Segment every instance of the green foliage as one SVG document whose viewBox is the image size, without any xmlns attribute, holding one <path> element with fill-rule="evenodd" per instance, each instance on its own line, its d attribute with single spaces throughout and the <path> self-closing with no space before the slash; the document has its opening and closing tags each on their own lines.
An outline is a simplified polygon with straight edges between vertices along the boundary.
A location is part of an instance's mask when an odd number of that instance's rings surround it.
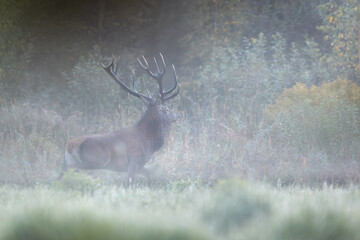
<svg viewBox="0 0 360 240">
<path fill-rule="evenodd" d="M 209 205 L 203 209 L 203 216 L 204 220 L 212 224 L 217 231 L 224 233 L 228 232 L 231 228 L 238 228 L 249 223 L 254 217 L 264 217 L 264 214 L 269 213 L 270 207 L 269 203 L 252 192 L 246 184 L 247 183 L 231 180 L 233 181 L 225 181 L 221 183 L 215 188 L 213 197 Z"/>
<path fill-rule="evenodd" d="M 284 143 L 289 143 L 295 147 L 304 154 L 319 151 L 326 153 L 330 157 L 340 160 L 353 160 L 358 159 L 360 153 L 357 147 L 360 141 L 359 117 L 360 89 L 358 85 L 347 80 L 339 80 L 333 82 L 325 83 L 319 86 L 306 87 L 306 85 L 298 83 L 294 87 L 283 92 L 275 104 L 268 106 L 266 112 L 267 118 L 271 126 L 274 140 Z"/>
<path fill-rule="evenodd" d="M 28 77 L 29 67 L 29 63 L 33 53 L 33 46 L 28 41 L 30 37 L 19 25 L 19 19 L 22 13 L 23 8 L 27 5 L 25 0 L 15 2 L 10 0 L 1 0 L 0 3 L 2 7 L 0 10 L 0 95 L 1 93 L 0 104 L 6 99 L 10 99 L 22 95 L 28 95 L 25 91 L 20 91 L 19 87 L 21 84 L 24 88 L 20 89 L 23 90 L 35 83 L 28 81 L 24 81 L 24 77 Z"/>
<path fill-rule="evenodd" d="M 325 62 L 332 66 L 328 69 L 336 76 L 352 80 L 359 84 L 360 70 L 360 24 L 360 2 L 355 0 L 349 0 L 341 1 L 332 0 L 320 6 L 321 14 L 322 12 L 323 24 L 318 28 L 325 33 L 325 40 L 328 41 L 331 46 L 332 51 L 324 57 Z"/>
<path fill-rule="evenodd" d="M 279 32 L 290 42 L 302 43 L 305 35 L 309 33 L 315 38 L 319 38 L 320 32 L 316 30 L 316 24 L 321 19 L 317 10 L 317 6 L 322 3 L 322 0 L 315 0 L 293 1 L 285 2 L 281 0 L 265 1 L 222 0 L 224 1 L 203 0 L 195 2 L 184 1 L 184 11 L 182 26 L 186 29 L 180 42 L 185 47 L 183 52 L 184 58 L 183 63 L 191 65 L 204 65 L 218 47 L 224 47 L 230 44 L 236 49 L 243 47 L 242 41 L 244 37 L 251 38 L 257 36 L 261 31 L 266 35 L 272 35 Z"/>
<path fill-rule="evenodd" d="M 194 218 L 186 215 L 197 216 L 194 201 L 200 192 L 185 190 L 181 192 L 159 189 L 128 189 L 100 186 L 90 194 L 76 194 L 72 189 L 64 189 L 60 191 L 53 186 L 49 187 L 40 185 L 34 188 L 17 189 L 5 186 L 0 187 L 0 200 L 1 204 L 0 211 L 0 217 L 2 224 L 0 224 L 0 239 L 212 239 L 211 235 L 201 223 Z"/>
<path fill-rule="evenodd" d="M 324 186 L 324 189 L 311 190 L 307 188 L 299 188 L 280 189 L 275 195 L 268 194 L 269 199 L 275 200 L 272 204 L 274 210 L 270 218 L 264 218 L 256 223 L 256 226 L 248 227 L 246 232 L 241 239 L 265 239 L 274 240 L 299 239 L 320 240 L 331 239 L 338 240 L 342 239 L 353 240 L 358 239 L 359 233 L 358 225 L 359 223 L 359 213 L 354 209 L 358 209 L 355 198 L 359 193 L 358 187 L 346 189 L 341 189 Z M 347 206 L 343 205 L 343 199 L 348 199 Z M 238 232 L 237 235 L 242 235 L 242 232 Z"/>
<path fill-rule="evenodd" d="M 304 239 L 316 240 L 331 239 L 356 240 L 359 235 L 359 187 L 338 188 L 324 186 L 320 189 L 301 188 L 297 187 L 277 188 L 233 180 L 221 183 L 214 189 L 191 184 L 180 190 L 173 188 L 162 188 L 150 189 L 146 188 L 128 189 L 102 185 L 98 187 L 90 194 L 77 194 L 71 189 L 59 191 L 53 186 L 38 185 L 32 188 L 25 188 L 13 187 L 6 185 L 0 186 L 0 239 L 231 239 L 267 239 L 271 240 Z M 229 226 L 225 232 L 213 227 L 224 220 L 224 215 Z"/>
<path fill-rule="evenodd" d="M 308 85 L 319 85 L 339 78 L 357 81 L 358 51 L 358 1 L 332 1 L 320 7 L 323 21 L 321 28 L 329 45 L 324 44 L 320 31 L 314 31 L 320 19 L 317 6 L 323 1 L 241 1 L 141 1 L 64 1 L 24 0 L 15 2 L 2 0 L 3 7 L 0 11 L 0 94 L 1 180 L 7 182 L 35 182 L 52 177 L 62 163 L 65 141 L 71 137 L 91 133 L 103 133 L 135 124 L 143 110 L 140 100 L 128 96 L 103 70 L 99 64 L 110 61 L 100 56 L 120 55 L 118 76 L 131 86 L 131 70 L 142 52 L 149 57 L 161 50 L 167 58 L 167 63 L 175 63 L 180 79 L 181 89 L 180 96 L 170 103 L 182 118 L 174 124 L 163 150 L 147 165 L 168 181 L 190 179 L 212 185 L 222 178 L 234 175 L 273 181 L 290 179 L 296 182 L 307 178 L 316 171 L 314 166 L 306 170 L 305 163 L 310 158 L 317 163 L 330 158 L 355 159 L 358 155 L 357 100 L 346 100 L 334 90 L 327 89 L 323 101 L 316 106 L 295 101 L 299 108 L 293 113 L 290 106 L 282 110 L 287 113 L 269 116 L 270 127 L 264 128 L 264 108 L 274 102 L 285 89 L 291 89 L 298 82 Z M 346 167 L 342 171 L 347 179 L 359 179 L 357 167 Z M 289 91 L 289 97 L 311 101 L 300 94 Z M 325 165 L 331 170 L 327 176 L 335 176 L 337 165 Z M 328 177 L 321 175 L 315 177 L 319 183 Z M 142 81 L 136 81 L 137 87 L 143 93 Z M 284 144 L 274 146 L 275 139 Z"/>
<path fill-rule="evenodd" d="M 22 104 L 15 104 L 8 106 L 4 106 L 0 108 L 0 124 L 2 127 L 0 131 L 0 137 L 2 144 L 0 144 L 0 176 L 0 181 L 9 182 L 26 183 L 28 184 L 43 180 L 53 175 L 57 164 L 61 158 L 60 147 L 66 141 L 67 135 L 63 127 L 65 126 L 61 116 L 54 111 L 46 109 L 40 106 L 32 106 L 27 103 Z M 48 169 L 48 171 L 43 171 L 43 169 Z"/>
<path fill-rule="evenodd" d="M 224 46 L 231 42 L 241 42 L 242 34 L 249 22 L 244 13 L 251 3 L 237 0 L 233 1 L 225 1 L 215 2 L 208 0 L 204 0 L 202 1 L 192 2 L 192 4 L 186 3 L 186 11 L 184 11 L 184 26 L 190 29 L 181 39 L 182 45 L 187 46 L 184 56 L 184 63 L 188 64 L 193 62 L 204 61 L 211 56 L 218 46 Z"/>
<path fill-rule="evenodd" d="M 310 32 L 311 36 L 318 36 L 319 32 L 313 31 L 319 18 L 316 7 L 322 0 L 285 3 L 281 0 L 269 1 L 265 3 L 261 1 L 241 1 L 237 0 L 215 1 L 211 0 L 176 2 L 150 0 L 143 2 L 104 0 L 91 2 L 82 0 L 74 2 L 67 0 L 56 0 L 52 1 L 38 0 L 23 0 L 14 2 L 9 0 L 2 0 L 3 7 L 0 11 L 0 66 L 1 82 L 6 82 L 7 94 L 21 96 L 28 91 L 30 87 L 37 93 L 48 91 L 49 87 L 64 87 L 72 77 L 64 79 L 62 73 L 67 72 L 87 54 L 93 45 L 98 45 L 103 55 L 125 55 L 127 50 L 142 49 L 147 53 L 162 51 L 179 66 L 193 67 L 206 65 L 207 60 L 217 49 L 230 45 L 235 49 L 240 49 L 243 45 L 242 41 L 243 37 L 250 38 L 256 36 L 261 32 L 271 35 L 278 31 L 290 42 L 302 43 L 304 33 Z"/>
<path fill-rule="evenodd" d="M 118 102 L 120 102 L 119 96 L 119 92 L 114 82 L 106 77 L 106 74 L 100 65 L 100 59 L 98 51 L 95 48 L 94 53 L 85 58 L 80 59 L 79 63 L 75 65 L 70 74 L 65 74 L 65 76 L 68 81 L 68 91 L 66 94 L 69 96 L 65 96 L 64 100 L 68 101 L 70 97 L 75 109 L 82 109 L 85 113 L 98 114 L 104 112 L 101 108 L 105 108 L 108 112 L 111 108 L 116 111 Z"/>
<path fill-rule="evenodd" d="M 292 87 L 296 82 L 309 83 L 316 79 L 320 82 L 324 80 L 319 68 L 315 63 L 316 56 L 319 50 L 311 40 L 308 40 L 306 46 L 301 48 L 293 44 L 289 46 L 284 38 L 278 33 L 271 37 L 270 44 L 265 34 L 259 34 L 258 38 L 245 39 L 243 48 L 239 51 L 231 44 L 214 48 L 208 61 L 190 78 L 184 77 L 182 85 L 184 90 L 183 94 L 193 98 L 194 102 L 200 105 L 206 115 L 205 119 L 209 121 L 215 113 L 226 116 L 231 115 L 237 116 L 236 127 L 246 127 L 249 135 L 255 134 L 259 124 L 262 120 L 262 111 L 267 104 L 273 103 L 277 96 L 286 88 Z M 194 84 L 192 79 L 198 79 Z M 308 57 L 312 57 L 311 61 Z"/>
<path fill-rule="evenodd" d="M 1 113 L 0 123 L 2 126 L 1 137 L 5 140 L 9 140 L 18 138 L 28 136 L 32 134 L 44 134 L 50 136 L 57 135 L 58 131 L 62 124 L 63 120 L 61 116 L 52 110 L 48 110 L 41 106 L 31 105 L 27 103 L 12 104 L 9 106 L 4 106 L 0 109 Z"/>
<path fill-rule="evenodd" d="M 69 213 L 61 213 L 58 211 L 39 210 L 30 212 L 26 215 L 13 219 L 5 234 L 3 234 L 3 239 L 12 240 L 38 239 L 41 240 L 49 239 L 60 240 L 80 240 L 87 239 L 91 240 L 100 239 L 123 239 L 136 240 L 147 239 L 151 240 L 174 239 L 180 240 L 205 239 L 209 239 L 206 235 L 194 229 L 188 228 L 168 228 L 164 227 L 159 224 L 147 224 L 140 221 L 136 222 L 128 221 L 124 219 L 117 220 L 116 218 L 112 219 L 99 215 L 80 211 Z"/>
<path fill-rule="evenodd" d="M 353 221 L 352 217 L 339 211 L 333 210 L 317 211 L 312 208 L 303 209 L 300 213 L 289 216 L 283 220 L 282 225 L 275 229 L 273 233 L 267 239 L 285 240 L 289 239 L 300 240 L 306 239 L 323 240 L 333 239 L 334 240 L 354 240 L 358 238 L 358 221 Z"/>
<path fill-rule="evenodd" d="M 69 109 L 73 111 L 75 109 L 85 113 L 85 118 L 90 119 L 94 116 L 100 115 L 115 116 L 121 116 L 122 112 L 131 109 L 127 114 L 134 114 L 135 117 L 139 112 L 140 101 L 136 98 L 132 97 L 127 97 L 127 92 L 121 89 L 119 85 L 103 70 L 100 64 L 103 62 L 106 66 L 106 60 L 101 60 L 99 54 L 99 50 L 96 46 L 92 53 L 86 58 L 82 58 L 77 65 L 76 64 L 70 73 L 64 73 L 64 75 L 68 81 L 68 87 L 65 93 L 57 94 L 60 103 L 62 101 L 64 106 L 68 104 L 69 100 L 73 103 Z M 118 74 L 120 79 L 121 79 L 130 86 L 131 71 L 125 62 L 126 62 L 132 57 L 125 54 L 119 59 L 117 59 L 119 65 Z"/>
<path fill-rule="evenodd" d="M 73 190 L 85 193 L 89 192 L 93 192 L 101 183 L 100 179 L 95 179 L 89 175 L 77 172 L 76 172 L 72 169 L 66 172 L 62 177 L 62 178 L 52 183 L 52 184 L 55 189 L 64 190 Z"/>
<path fill-rule="evenodd" d="M 316 24 L 321 20 L 318 11 L 317 6 L 325 1 L 323 0 L 314 0 L 292 1 L 284 1 L 280 0 L 268 1 L 259 1 L 255 0 L 250 2 L 252 3 L 245 13 L 249 23 L 248 27 L 246 30 L 246 35 L 255 36 L 260 32 L 263 32 L 270 35 L 279 32 L 290 42 L 300 43 L 304 40 L 304 36 L 308 34 L 316 38 L 319 38 L 319 33 L 316 29 Z"/>
</svg>

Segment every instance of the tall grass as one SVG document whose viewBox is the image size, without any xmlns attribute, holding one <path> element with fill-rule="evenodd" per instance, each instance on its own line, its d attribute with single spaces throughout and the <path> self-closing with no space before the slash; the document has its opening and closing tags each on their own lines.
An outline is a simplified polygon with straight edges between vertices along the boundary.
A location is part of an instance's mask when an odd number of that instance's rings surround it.
<svg viewBox="0 0 360 240">
<path fill-rule="evenodd" d="M 359 204 L 359 191 L 358 187 L 338 188 L 325 186 L 316 189 L 294 187 L 278 188 L 236 180 L 222 182 L 215 188 L 210 188 L 189 182 L 174 182 L 164 187 L 151 189 L 147 188 L 127 189 L 104 185 L 95 187 L 92 192 L 69 188 L 60 189 L 56 186 L 39 185 L 33 188 L 17 188 L 6 186 L 0 186 L 0 239 L 145 239 L 307 239 L 311 240 L 324 239 L 357 239 L 360 233 L 358 227 L 360 217 Z"/>
<path fill-rule="evenodd" d="M 224 178 L 235 176 L 251 179 L 265 180 L 276 183 L 280 180 L 283 185 L 296 183 L 307 184 L 321 184 L 325 181 L 338 184 L 346 184 L 358 180 L 359 176 L 357 164 L 349 165 L 343 165 L 341 161 L 329 161 L 327 156 L 318 151 L 309 151 L 304 155 L 288 142 L 273 142 L 277 139 L 270 135 L 267 128 L 260 129 L 255 136 L 249 136 L 245 127 L 239 123 L 239 116 L 231 114 L 226 118 L 218 114 L 216 110 L 210 112 L 200 108 L 194 115 L 188 117 L 180 108 L 177 113 L 183 116 L 172 126 L 164 148 L 156 153 L 147 165 L 153 173 L 152 177 L 155 184 L 163 184 L 171 180 L 192 179 L 206 182 L 211 185 Z M 68 111 L 63 113 L 54 110 L 45 104 L 37 105 L 24 101 L 0 107 L 0 121 L 2 128 L 0 132 L 0 181 L 6 183 L 29 184 L 54 180 L 60 172 L 63 162 L 63 153 L 67 139 L 76 136 L 93 133 L 105 133 L 126 126 L 134 125 L 141 115 L 141 102 L 135 103 L 138 110 L 126 107 L 122 108 L 126 103 L 122 102 L 120 107 L 113 114 L 105 113 L 89 116 L 77 110 Z M 105 171 L 93 172 L 108 182 L 118 182 L 118 174 Z M 172 107 L 175 111 L 180 104 L 174 103 Z M 209 115 L 213 116 L 208 118 L 201 117 Z"/>
<path fill-rule="evenodd" d="M 313 42 L 308 40 L 305 47 L 290 46 L 279 33 L 269 38 L 260 33 L 258 38 L 245 39 L 243 49 L 236 49 L 230 45 L 222 46 L 215 46 L 210 59 L 196 70 L 182 69 L 183 75 L 180 79 L 181 89 L 180 95 L 170 103 L 170 108 L 181 117 L 172 127 L 163 149 L 155 154 L 147 165 L 153 172 L 154 182 L 161 184 L 174 180 L 195 179 L 211 185 L 224 178 L 235 176 L 286 184 L 320 184 L 324 181 L 337 184 L 348 184 L 359 180 L 360 164 L 357 160 L 358 126 L 358 100 L 347 101 L 345 94 L 336 94 L 341 91 L 331 91 L 331 100 L 325 90 L 323 95 L 328 97 L 318 109 L 310 102 L 307 91 L 295 91 L 288 90 L 311 83 L 315 78 L 320 82 L 334 80 L 328 78 L 323 67 L 314 63 L 319 56 L 319 50 Z M 3 102 L 0 106 L 0 161 L 0 182 L 30 184 L 55 179 L 62 165 L 64 148 L 67 140 L 74 136 L 96 133 L 104 133 L 136 124 L 144 109 L 140 101 L 125 94 L 99 66 L 100 50 L 96 50 L 85 57 L 69 72 L 64 73 L 63 77 L 67 80 L 67 86 L 52 88 L 35 97 Z M 121 60 L 119 73 L 124 80 L 130 79 L 131 67 L 124 64 L 137 57 L 125 54 Z M 292 98 L 298 98 L 298 102 L 288 101 L 286 107 L 281 108 L 281 101 L 275 102 L 279 97 L 287 94 Z M 99 175 L 108 182 L 116 182 L 115 174 L 103 171 Z M 357 90 L 356 84 L 345 83 L 341 86 L 345 92 L 350 89 Z M 320 85 L 317 92 L 324 92 L 325 85 Z M 267 114 L 271 118 L 264 118 L 264 109 L 268 109 Z M 280 115 L 275 111 L 280 106 Z"/>
</svg>

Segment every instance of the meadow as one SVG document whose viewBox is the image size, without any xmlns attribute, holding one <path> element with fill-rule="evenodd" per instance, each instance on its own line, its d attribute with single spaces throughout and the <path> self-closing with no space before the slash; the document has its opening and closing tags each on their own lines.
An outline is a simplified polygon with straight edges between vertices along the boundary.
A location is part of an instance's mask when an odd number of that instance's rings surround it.
<svg viewBox="0 0 360 240">
<path fill-rule="evenodd" d="M 174 182 L 165 186 L 154 186 L 150 188 L 141 186 L 131 189 L 104 184 L 79 173 L 71 173 L 65 178 L 72 179 L 72 185 L 67 185 L 65 181 L 56 182 L 51 185 L 39 185 L 27 188 L 8 186 L 0 186 L 0 207 L 0 239 L 195 239 L 272 239 L 276 240 L 301 239 L 327 240 L 332 239 L 352 240 L 359 239 L 360 208 L 359 204 L 360 192 L 357 186 L 342 188 L 324 185 L 318 188 L 311 188 L 271 186 L 263 183 L 254 183 L 235 179 L 223 181 L 213 188 L 206 187 L 198 182 L 184 181 Z"/>
</svg>

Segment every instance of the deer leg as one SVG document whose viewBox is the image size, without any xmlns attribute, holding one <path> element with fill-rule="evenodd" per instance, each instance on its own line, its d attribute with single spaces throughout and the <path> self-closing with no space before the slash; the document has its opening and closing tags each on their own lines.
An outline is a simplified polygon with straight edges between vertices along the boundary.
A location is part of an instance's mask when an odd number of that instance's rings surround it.
<svg viewBox="0 0 360 240">
<path fill-rule="evenodd" d="M 126 187 L 130 187 L 133 188 L 135 180 L 136 166 L 133 164 L 129 165 L 129 166 L 127 170 L 127 177 L 126 181 L 127 183 Z"/>
</svg>

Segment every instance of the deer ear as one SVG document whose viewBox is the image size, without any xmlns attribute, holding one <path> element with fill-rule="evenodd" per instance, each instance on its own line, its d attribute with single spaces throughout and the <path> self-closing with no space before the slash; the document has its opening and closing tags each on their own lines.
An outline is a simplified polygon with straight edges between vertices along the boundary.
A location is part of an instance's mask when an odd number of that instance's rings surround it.
<svg viewBox="0 0 360 240">
<path fill-rule="evenodd" d="M 140 98 L 145 106 L 148 107 L 150 103 L 147 99 L 142 96 L 140 96 Z"/>
</svg>

